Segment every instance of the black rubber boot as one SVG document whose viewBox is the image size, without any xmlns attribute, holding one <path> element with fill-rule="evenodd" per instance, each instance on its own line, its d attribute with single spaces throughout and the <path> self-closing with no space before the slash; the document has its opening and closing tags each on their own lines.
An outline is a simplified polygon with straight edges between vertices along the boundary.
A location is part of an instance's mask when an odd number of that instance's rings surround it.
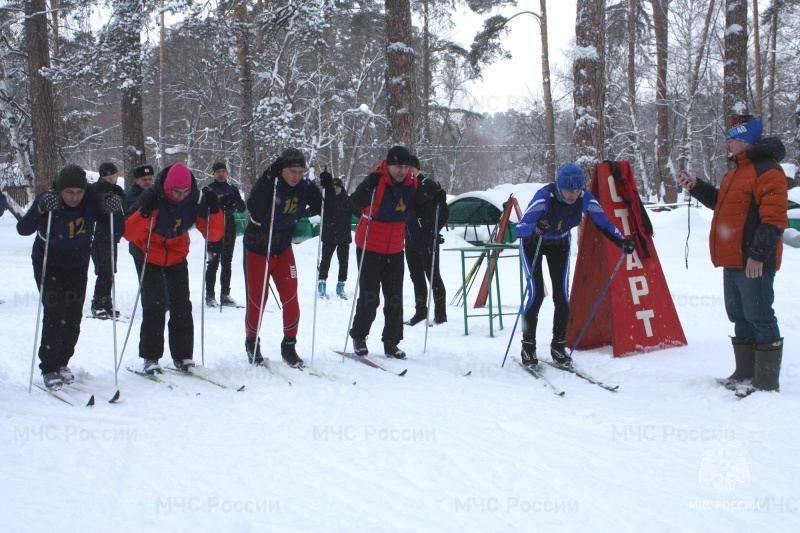
<svg viewBox="0 0 800 533">
<path fill-rule="evenodd" d="M 741 382 L 753 378 L 755 370 L 755 344 L 753 340 L 743 339 L 732 337 L 731 340 L 734 352 L 736 368 L 732 375 L 727 378 L 728 383 Z"/>
<path fill-rule="evenodd" d="M 779 379 L 783 348 L 783 337 L 779 340 L 769 343 L 755 345 L 755 369 L 752 384 L 755 389 L 766 391 L 779 391 Z"/>
</svg>

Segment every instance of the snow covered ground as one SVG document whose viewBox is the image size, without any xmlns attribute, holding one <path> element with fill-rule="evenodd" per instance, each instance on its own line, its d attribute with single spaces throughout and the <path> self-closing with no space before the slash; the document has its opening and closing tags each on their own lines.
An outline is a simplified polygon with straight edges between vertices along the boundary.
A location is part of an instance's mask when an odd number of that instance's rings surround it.
<svg viewBox="0 0 800 533">
<path fill-rule="evenodd" d="M 394 370 L 409 369 L 404 378 L 344 360 L 331 351 L 344 348 L 351 301 L 318 301 L 313 364 L 311 350 L 317 239 L 297 245 L 302 317 L 297 351 L 326 377 L 319 378 L 280 365 L 293 384 L 245 363 L 243 309 L 204 310 L 205 364 L 231 383 L 247 385 L 244 392 L 225 390 L 182 376 L 165 376 L 177 386 L 172 390 L 121 370 L 118 381 L 123 400 L 115 406 L 104 402 L 114 390 L 112 323 L 85 318 L 72 369 L 99 400 L 94 408 L 71 407 L 28 385 L 38 298 L 30 264 L 31 237 L 18 237 L 10 214 L 0 219 L 3 260 L 0 314 L 3 348 L 0 364 L 0 511 L 3 531 L 397 531 L 795 531 L 800 518 L 797 411 L 800 407 L 800 291 L 794 276 L 800 269 L 800 250 L 787 246 L 776 282 L 776 309 L 786 343 L 780 393 L 759 393 L 741 401 L 714 382 L 734 369 L 728 324 L 722 300 L 722 272 L 709 264 L 707 242 L 710 212 L 693 208 L 688 263 L 685 269 L 686 208 L 652 214 L 657 248 L 689 345 L 622 359 L 612 359 L 610 347 L 575 354 L 578 366 L 621 387 L 613 394 L 555 369 L 548 375 L 567 395 L 558 398 L 513 363 L 500 367 L 514 321 L 506 316 L 506 328 L 491 339 L 486 318 L 470 319 L 470 336 L 464 336 L 461 308 L 449 307 L 449 323 L 429 329 L 425 354 L 423 325 L 405 328 L 406 362 L 375 358 Z M 202 241 L 194 231 L 190 265 L 196 335 L 195 359 L 200 361 Z M 133 265 L 123 242 L 116 291 L 121 310 L 130 315 L 138 286 Z M 280 314 L 271 298 L 261 333 L 264 355 L 279 361 Z M 460 284 L 459 254 L 444 251 L 442 270 L 450 299 Z M 504 302 L 511 311 L 519 304 L 515 264 L 503 261 Z M 546 299 L 539 324 L 539 349 L 545 352 L 551 327 L 552 301 Z M 233 296 L 243 301 L 241 241 L 234 260 Z M 139 321 L 137 316 L 123 363 L 136 363 Z M 380 351 L 381 312 L 367 341 L 372 352 Z M 406 316 L 414 311 L 410 280 L 405 287 Z M 347 291 L 355 287 L 356 267 L 353 252 Z M 444 249 L 465 244 L 451 231 Z M 116 329 L 120 347 L 128 325 Z M 519 332 L 511 353 L 519 352 Z"/>
</svg>

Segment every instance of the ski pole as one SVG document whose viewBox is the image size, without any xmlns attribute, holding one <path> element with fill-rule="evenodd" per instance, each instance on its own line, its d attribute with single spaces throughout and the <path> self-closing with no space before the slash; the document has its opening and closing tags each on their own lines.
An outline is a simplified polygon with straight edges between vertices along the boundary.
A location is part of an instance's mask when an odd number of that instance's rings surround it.
<svg viewBox="0 0 800 533">
<path fill-rule="evenodd" d="M 201 293 L 201 365 L 205 367 L 204 358 L 204 315 L 205 303 L 204 298 L 206 287 L 207 260 L 208 256 L 208 240 L 210 228 L 210 207 L 207 207 L 206 226 L 203 266 L 202 284 Z"/>
<path fill-rule="evenodd" d="M 225 260 L 225 237 L 227 229 L 226 216 L 223 210 L 223 228 L 222 247 L 219 262 L 219 268 L 221 277 L 220 280 L 220 284 L 221 285 L 223 275 L 222 272 L 224 268 Z M 219 307 L 219 311 L 221 315 L 222 312 L 222 298 L 220 298 Z M 206 250 L 208 246 L 208 241 L 206 239 Z M 222 293 L 222 287 L 220 286 L 220 292 Z M 204 276 L 205 279 L 205 273 Z"/>
<path fill-rule="evenodd" d="M 515 320 L 501 367 L 504 367 L 515 333 L 520 317 L 525 312 L 525 301 L 531 287 L 532 279 L 532 273 L 538 259 L 541 243 L 543 239 L 540 235 L 535 251 L 531 267 L 527 267 L 527 263 L 524 259 L 524 250 L 521 243 L 520 254 L 520 259 L 523 264 L 523 270 L 526 276 L 526 286 L 522 296 L 522 300 L 519 311 Z"/>
<path fill-rule="evenodd" d="M 155 214 L 151 212 L 150 217 L 150 222 L 148 232 L 148 237 L 142 265 L 142 270 L 139 277 L 139 285 L 137 290 L 137 294 L 135 299 L 133 311 L 132 311 L 126 336 L 120 355 L 119 361 L 117 367 L 117 371 L 121 365 L 129 338 L 136 313 L 141 294 L 143 282 L 150 246 Z"/>
<path fill-rule="evenodd" d="M 43 298 L 45 286 L 47 261 L 49 248 L 49 239 L 52 221 L 52 211 L 48 211 L 48 218 L 46 231 L 45 244 L 41 279 L 40 281 L 39 300 L 37 308 L 37 316 L 34 340 L 31 367 L 29 386 L 29 393 L 31 392 L 36 356 L 36 350 L 38 342 L 43 303 Z M 37 236 L 38 239 L 38 231 Z"/>
<path fill-rule="evenodd" d="M 325 200 L 326 192 L 324 188 L 322 190 L 322 201 L 320 217 L 320 230 L 318 248 L 318 253 L 316 263 L 317 270 L 316 275 L 316 280 L 314 288 L 314 304 L 312 324 L 312 334 L 311 355 L 312 363 L 314 359 L 315 345 L 316 324 L 317 304 L 318 297 L 316 293 L 320 275 L 319 270 L 321 257 L 322 239 L 324 228 L 324 222 Z M 327 172 L 327 166 L 325 166 L 323 172 Z"/>
<path fill-rule="evenodd" d="M 118 370 L 117 364 L 118 360 L 117 341 L 117 316 L 116 307 L 115 284 L 116 256 L 115 252 L 116 248 L 114 225 L 114 213 L 109 213 L 110 221 L 111 255 L 111 261 L 112 269 L 111 273 L 112 305 L 112 316 L 113 324 L 112 328 L 113 334 L 114 363 L 115 369 L 115 387 L 118 387 Z"/>
<path fill-rule="evenodd" d="M 623 252 L 613 272 L 605 286 L 598 300 L 590 314 L 585 324 L 579 334 L 570 351 L 569 356 L 571 357 L 573 353 L 585 332 L 593 318 L 593 317 L 610 286 L 624 259 L 626 254 Z"/>
<path fill-rule="evenodd" d="M 376 194 L 377 186 L 373 189 L 371 199 L 369 212 L 366 225 L 361 258 L 359 264 L 356 282 L 350 316 L 348 323 L 343 351 L 343 352 L 347 352 L 347 341 L 353 319 L 358 293 L 363 264 L 367 249 L 366 249 L 373 211 L 375 195 Z M 343 356 L 342 361 L 346 358 Z"/>
<path fill-rule="evenodd" d="M 278 181 L 279 177 L 275 177 L 273 189 L 273 193 L 272 206 L 270 218 L 270 226 L 268 236 L 267 255 L 266 255 L 264 276 L 260 300 L 258 309 L 259 315 L 256 332 L 256 347 L 259 347 L 259 336 L 263 318 L 263 309 L 265 304 L 266 294 L 266 290 L 268 282 L 269 268 L 273 231 L 275 210 L 276 206 L 276 200 Z"/>
<path fill-rule="evenodd" d="M 425 336 L 424 339 L 423 353 L 426 352 L 428 333 L 428 324 L 430 312 L 433 282 L 435 263 L 436 262 L 438 233 L 438 222 L 440 209 L 440 205 L 437 201 L 434 224 L 433 228 L 434 230 L 433 234 L 431 268 L 428 280 L 429 283 L 427 299 Z"/>
</svg>

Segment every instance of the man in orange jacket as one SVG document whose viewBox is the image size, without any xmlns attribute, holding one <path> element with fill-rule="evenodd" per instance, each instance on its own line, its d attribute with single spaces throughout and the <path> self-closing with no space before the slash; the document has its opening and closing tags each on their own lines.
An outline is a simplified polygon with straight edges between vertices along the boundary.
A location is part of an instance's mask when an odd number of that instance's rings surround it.
<svg viewBox="0 0 800 533">
<path fill-rule="evenodd" d="M 717 267 L 723 267 L 724 294 L 726 310 L 730 321 L 734 323 L 735 335 L 732 340 L 737 369 L 723 384 L 734 389 L 744 384 L 743 394 L 759 390 L 778 390 L 783 344 L 773 307 L 775 275 L 781 264 L 783 231 L 788 223 L 787 179 L 779 163 L 786 154 L 784 144 L 777 138 L 762 139 L 762 122 L 750 114 L 735 117 L 726 135 L 726 148 L 735 165 L 723 178 L 719 189 L 683 170 L 678 177 L 679 183 L 704 205 L 714 210 L 709 239 L 712 263 Z"/>
<path fill-rule="evenodd" d="M 208 188 L 200 191 L 195 178 L 187 166 L 176 164 L 163 169 L 152 186 L 140 195 L 133 207 L 136 211 L 127 219 L 124 237 L 135 245 L 145 266 L 141 292 L 143 316 L 140 332 L 139 355 L 145 360 L 143 371 L 149 374 L 161 373 L 160 359 L 164 352 L 165 302 L 165 282 L 170 300 L 169 340 L 171 355 L 176 368 L 184 371 L 193 366 L 193 349 L 194 331 L 189 286 L 187 257 L 190 243 L 188 231 L 194 225 L 209 242 L 218 242 L 224 234 L 224 222 L 215 193 Z"/>
</svg>

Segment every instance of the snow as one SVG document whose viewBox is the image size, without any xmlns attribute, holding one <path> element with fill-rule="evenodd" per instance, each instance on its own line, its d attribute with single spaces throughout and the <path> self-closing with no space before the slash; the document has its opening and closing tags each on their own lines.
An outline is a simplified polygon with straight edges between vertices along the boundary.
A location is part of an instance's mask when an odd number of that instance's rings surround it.
<svg viewBox="0 0 800 533">
<path fill-rule="evenodd" d="M 329 377 L 317 378 L 279 364 L 293 385 L 245 363 L 243 309 L 205 309 L 201 330 L 202 239 L 194 230 L 189 261 L 194 307 L 196 361 L 201 359 L 200 338 L 204 330 L 206 367 L 247 390 L 232 392 L 181 376 L 166 376 L 178 386 L 173 391 L 121 370 L 118 381 L 123 400 L 115 406 L 104 401 L 114 389 L 112 323 L 85 318 L 72 369 L 99 400 L 95 408 L 71 407 L 28 387 L 38 299 L 30 265 L 31 238 L 17 236 L 12 216 L 0 217 L 5 275 L 0 291 L 4 357 L 0 358 L 0 509 L 4 531 L 74 530 L 79 531 L 491 531 L 788 531 L 796 529 L 799 504 L 797 491 L 800 390 L 798 359 L 800 291 L 793 276 L 800 268 L 800 250 L 786 246 L 775 284 L 775 307 L 786 342 L 780 393 L 758 393 L 742 401 L 714 383 L 734 368 L 722 296 L 722 272 L 709 264 L 707 242 L 710 212 L 692 209 L 687 271 L 684 261 L 688 213 L 682 209 L 651 214 L 658 252 L 689 345 L 615 360 L 610 347 L 575 353 L 578 366 L 621 387 L 613 394 L 559 371 L 550 372 L 553 382 L 568 393 L 558 398 L 511 362 L 500 368 L 513 325 L 512 315 L 491 338 L 486 317 L 470 319 L 470 336 L 464 336 L 462 308 L 448 307 L 449 323 L 428 330 L 427 351 L 422 350 L 425 333 L 421 326 L 405 327 L 406 362 L 375 357 L 393 370 L 409 369 L 403 378 L 345 360 L 331 352 L 344 346 L 352 301 L 317 301 L 314 367 Z M 310 364 L 317 239 L 296 245 L 302 316 L 297 350 Z M 123 313 L 130 315 L 138 286 L 126 244 L 122 245 L 116 295 Z M 264 354 L 279 361 L 281 315 L 270 298 L 261 333 Z M 503 303 L 511 313 L 519 304 L 517 271 L 512 261 L 501 262 Z M 441 265 L 450 300 L 461 282 L 459 253 L 444 251 Z M 552 321 L 552 300 L 545 299 L 538 331 L 540 353 L 546 350 Z M 240 237 L 234 258 L 233 297 L 244 300 Z M 122 364 L 136 363 L 139 312 Z M 380 351 L 381 312 L 367 343 L 373 352 Z M 413 312 L 413 292 L 407 279 L 404 297 L 406 315 Z M 352 246 L 348 292 L 355 287 L 356 265 Z M 452 231 L 443 249 L 466 245 Z M 117 325 L 120 349 L 128 324 Z M 519 354 L 519 330 L 510 351 Z M 95 280 L 90 268 L 89 293 Z"/>
</svg>

